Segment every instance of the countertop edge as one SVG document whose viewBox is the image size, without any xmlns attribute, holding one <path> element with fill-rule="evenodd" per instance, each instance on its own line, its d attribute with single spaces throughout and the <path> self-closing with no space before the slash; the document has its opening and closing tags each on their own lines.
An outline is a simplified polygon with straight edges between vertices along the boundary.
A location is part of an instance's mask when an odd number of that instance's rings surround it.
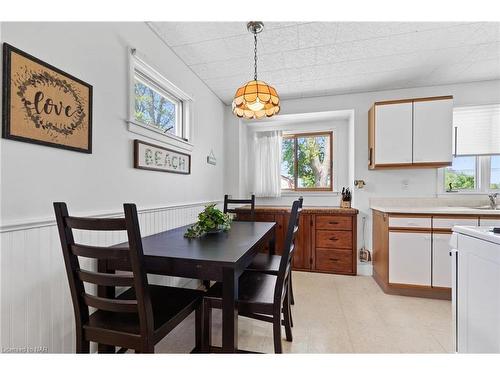
<svg viewBox="0 0 500 375">
<path fill-rule="evenodd" d="M 438 207 L 434 208 L 424 207 L 420 208 L 416 207 L 391 207 L 375 206 L 371 206 L 370 209 L 373 210 L 391 214 L 391 213 L 398 214 L 417 214 L 440 215 L 454 215 L 487 216 L 500 217 L 500 210 L 486 210 L 462 207 Z"/>
<path fill-rule="evenodd" d="M 359 212 L 359 210 L 354 208 L 344 208 L 332 206 L 304 206 L 302 210 L 302 214 L 317 214 L 315 213 L 323 214 L 332 213 L 342 215 L 357 215 Z M 255 205 L 255 212 L 284 213 L 289 213 L 291 210 L 291 208 L 287 206 L 275 206 Z M 243 212 L 249 210 L 251 206 L 245 206 L 236 208 L 234 210 Z"/>
</svg>

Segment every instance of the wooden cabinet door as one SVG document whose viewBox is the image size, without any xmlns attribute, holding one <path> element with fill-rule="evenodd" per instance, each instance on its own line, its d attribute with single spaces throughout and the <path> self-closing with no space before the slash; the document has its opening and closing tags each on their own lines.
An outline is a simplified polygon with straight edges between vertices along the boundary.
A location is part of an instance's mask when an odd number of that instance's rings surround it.
<svg viewBox="0 0 500 375">
<path fill-rule="evenodd" d="M 431 286 L 431 233 L 421 232 L 391 232 L 389 234 L 389 283 L 406 284 L 426 286 Z"/>
<path fill-rule="evenodd" d="M 295 252 L 293 260 L 293 265 L 294 269 L 308 270 L 311 269 L 312 261 L 311 259 L 312 255 L 311 251 L 312 233 L 312 215 L 302 214 L 299 220 L 299 231 L 296 238 L 295 246 Z"/>
<path fill-rule="evenodd" d="M 451 233 L 433 233 L 432 250 L 432 286 L 439 287 L 446 287 L 450 288 L 452 283 L 451 278 L 451 258 L 449 254 L 450 250 L 449 242 L 451 237 Z"/>
<path fill-rule="evenodd" d="M 284 242 L 286 234 L 286 230 L 288 222 L 287 218 L 290 216 L 286 214 L 276 214 L 275 217 L 276 226 L 275 239 L 275 254 L 280 255 L 282 254 L 284 246 Z"/>
<path fill-rule="evenodd" d="M 377 105 L 375 107 L 375 148 L 374 157 L 375 165 L 396 164 L 403 165 L 412 163 L 412 102 L 406 103 Z"/>
<path fill-rule="evenodd" d="M 414 101 L 413 124 L 413 163 L 451 163 L 452 159 L 452 135 L 453 127 L 452 123 L 453 117 L 453 99 L 444 99 L 440 100 Z"/>
</svg>

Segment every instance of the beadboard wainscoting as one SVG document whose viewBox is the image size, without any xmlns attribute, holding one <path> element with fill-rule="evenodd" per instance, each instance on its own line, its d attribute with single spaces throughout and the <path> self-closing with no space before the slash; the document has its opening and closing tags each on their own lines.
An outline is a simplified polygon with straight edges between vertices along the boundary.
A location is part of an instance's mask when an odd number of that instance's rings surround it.
<svg viewBox="0 0 500 375">
<path fill-rule="evenodd" d="M 35 352 L 66 353 L 75 351 L 75 335 L 73 309 L 56 224 L 50 220 L 1 226 L 1 260 L 0 264 L 1 284 L 1 314 L 0 346 L 3 352 Z M 139 215 L 141 235 L 146 236 L 195 222 L 198 214 L 208 202 L 195 203 L 140 210 Z M 75 231 L 75 242 L 98 246 L 108 246 L 126 241 L 126 233 L 122 232 Z M 196 286 L 196 281 L 174 277 L 150 276 L 150 282 L 176 286 Z M 96 269 L 95 261 L 80 258 L 82 268 Z M 121 216 L 118 212 L 88 216 Z M 68 209 L 71 215 L 71 204 Z"/>
</svg>

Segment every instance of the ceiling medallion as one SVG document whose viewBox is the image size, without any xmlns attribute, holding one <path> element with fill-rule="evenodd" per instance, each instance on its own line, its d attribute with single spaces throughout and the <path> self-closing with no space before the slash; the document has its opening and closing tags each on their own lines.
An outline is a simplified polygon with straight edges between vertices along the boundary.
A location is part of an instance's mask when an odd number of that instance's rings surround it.
<svg viewBox="0 0 500 375">
<path fill-rule="evenodd" d="M 280 108 L 280 100 L 276 91 L 273 87 L 262 81 L 257 80 L 257 34 L 263 30 L 264 26 L 263 22 L 257 21 L 252 21 L 247 24 L 247 28 L 254 36 L 254 80 L 248 82 L 237 90 L 232 103 L 232 110 L 235 115 L 241 118 L 252 119 L 259 119 L 266 116 L 270 117 L 279 112 Z"/>
</svg>

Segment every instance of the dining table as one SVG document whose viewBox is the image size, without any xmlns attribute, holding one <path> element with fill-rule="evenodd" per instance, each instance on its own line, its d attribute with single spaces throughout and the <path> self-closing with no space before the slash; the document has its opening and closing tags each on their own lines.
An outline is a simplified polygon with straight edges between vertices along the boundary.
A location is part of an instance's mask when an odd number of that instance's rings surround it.
<svg viewBox="0 0 500 375">
<path fill-rule="evenodd" d="M 237 306 L 239 277 L 251 263 L 256 254 L 268 245 L 270 255 L 275 253 L 275 238 L 276 224 L 272 222 L 235 221 L 231 224 L 231 228 L 227 231 L 206 234 L 198 238 L 187 238 L 183 235 L 191 225 L 184 226 L 147 236 L 142 238 L 145 272 L 152 274 L 222 282 L 222 348 L 211 348 L 226 353 L 238 353 L 238 315 Z M 129 265 L 118 260 L 105 260 L 99 259 L 98 264 L 98 272 L 113 273 L 117 271 L 130 271 Z M 109 298 L 115 298 L 116 292 L 114 287 L 98 286 L 98 296 Z M 114 352 L 115 348 L 108 345 L 99 345 L 98 352 Z M 122 243 L 113 246 L 120 246 L 127 245 Z"/>
</svg>

